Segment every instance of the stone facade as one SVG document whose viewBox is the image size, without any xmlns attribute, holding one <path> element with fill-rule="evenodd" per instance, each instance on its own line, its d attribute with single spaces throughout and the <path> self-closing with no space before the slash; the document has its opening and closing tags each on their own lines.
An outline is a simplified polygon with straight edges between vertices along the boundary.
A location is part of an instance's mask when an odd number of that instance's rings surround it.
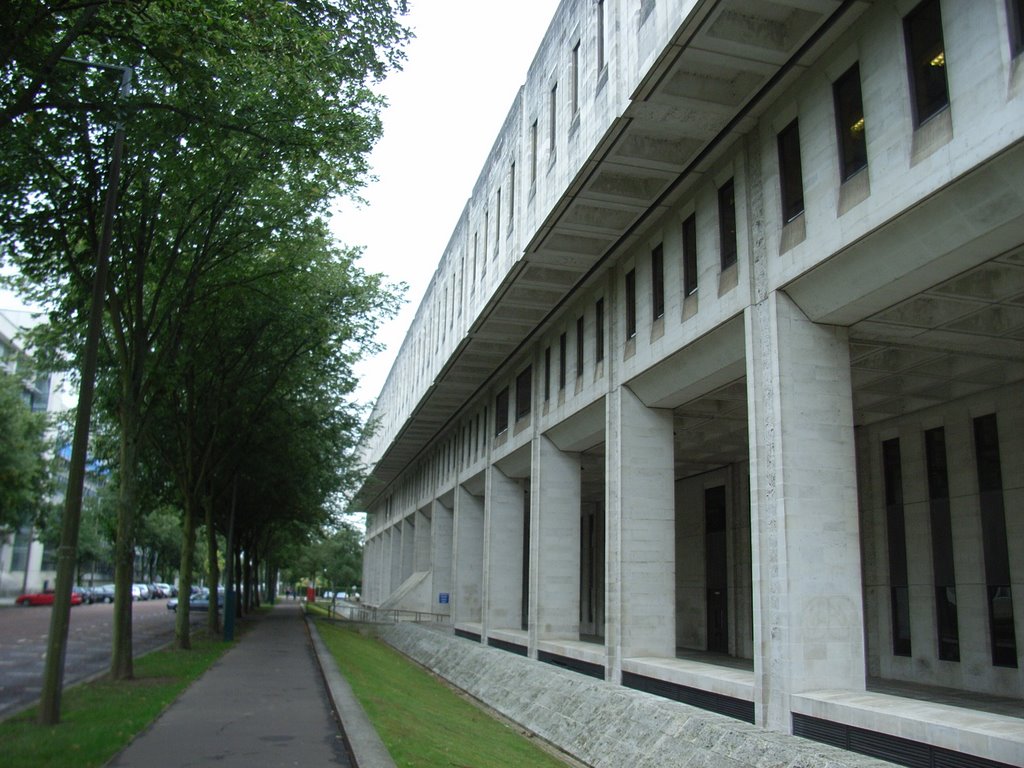
<svg viewBox="0 0 1024 768">
<path fill-rule="evenodd" d="M 372 470 L 362 492 L 368 515 L 363 598 L 371 604 L 448 614 L 459 635 L 625 686 L 679 698 L 765 727 L 884 754 L 900 748 L 946 750 L 975 765 L 1024 764 L 1024 458 L 1024 8 L 1019 0 L 850 0 L 565 0 L 560 6 L 484 168 L 376 405 L 377 432 L 363 446 Z"/>
</svg>

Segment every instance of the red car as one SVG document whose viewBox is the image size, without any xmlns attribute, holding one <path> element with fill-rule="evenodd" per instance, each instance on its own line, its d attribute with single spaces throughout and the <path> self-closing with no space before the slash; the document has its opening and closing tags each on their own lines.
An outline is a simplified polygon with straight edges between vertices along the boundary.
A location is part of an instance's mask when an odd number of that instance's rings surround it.
<svg viewBox="0 0 1024 768">
<path fill-rule="evenodd" d="M 14 601 L 18 606 L 24 606 L 53 605 L 55 593 L 51 591 L 46 592 L 30 593 L 23 594 Z M 72 592 L 71 597 L 71 605 L 80 605 L 82 602 L 82 596 L 77 592 Z"/>
</svg>

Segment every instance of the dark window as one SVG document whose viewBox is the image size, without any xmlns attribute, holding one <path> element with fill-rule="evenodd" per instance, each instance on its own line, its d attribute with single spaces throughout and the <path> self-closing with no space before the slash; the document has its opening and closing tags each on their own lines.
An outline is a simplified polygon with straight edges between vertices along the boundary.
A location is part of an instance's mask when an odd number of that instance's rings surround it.
<svg viewBox="0 0 1024 768">
<path fill-rule="evenodd" d="M 580 316 L 577 320 L 576 325 L 576 374 L 577 378 L 582 377 L 584 369 L 584 317 Z"/>
<path fill-rule="evenodd" d="M 495 401 L 495 435 L 499 435 L 508 429 L 509 421 L 509 389 L 506 387 L 497 393 Z"/>
<path fill-rule="evenodd" d="M 707 650 L 720 653 L 728 653 L 728 539 L 726 521 L 726 498 L 724 486 L 705 489 L 705 557 L 707 632 Z"/>
<path fill-rule="evenodd" d="M 601 298 L 596 301 L 595 308 L 595 362 L 600 363 L 604 357 L 604 300 Z"/>
<path fill-rule="evenodd" d="M 737 263 L 737 244 L 734 182 L 730 178 L 718 191 L 718 199 L 721 258 L 721 267 L 723 271 Z"/>
<path fill-rule="evenodd" d="M 684 296 L 690 296 L 697 291 L 698 284 L 696 230 L 695 214 L 689 217 L 683 222 L 682 229 L 683 253 L 683 274 Z"/>
<path fill-rule="evenodd" d="M 545 402 L 550 400 L 551 367 L 551 347 L 546 347 L 544 355 L 544 398 Z"/>
<path fill-rule="evenodd" d="M 894 438 L 883 442 L 883 469 L 888 549 L 893 651 L 894 656 L 911 656 L 911 633 L 905 524 L 902 481 L 901 457 L 899 440 Z"/>
<path fill-rule="evenodd" d="M 949 105 L 941 14 L 939 0 L 925 0 L 904 18 L 904 29 L 908 61 L 915 128 L 919 126 Z"/>
<path fill-rule="evenodd" d="M 517 376 L 515 384 L 516 389 L 515 412 L 515 417 L 517 421 L 521 420 L 531 412 L 532 402 L 532 366 L 529 366 Z"/>
<path fill-rule="evenodd" d="M 596 10 L 597 14 L 597 43 L 596 47 L 597 59 L 597 70 L 599 74 L 605 66 L 605 17 L 604 0 L 597 0 L 597 6 Z"/>
<path fill-rule="evenodd" d="M 515 200 L 516 188 L 516 165 L 514 161 L 510 165 L 509 197 L 508 214 L 508 224 L 511 229 L 514 219 Z"/>
<path fill-rule="evenodd" d="M 549 102 L 550 121 L 549 128 L 549 151 L 553 153 L 555 151 L 556 143 L 557 113 L 557 83 L 550 89 Z"/>
<path fill-rule="evenodd" d="M 538 145 L 538 127 L 536 119 L 531 125 L 530 134 L 530 181 L 531 185 L 535 183 L 537 176 L 538 159 L 537 155 Z"/>
<path fill-rule="evenodd" d="M 779 160 L 783 223 L 788 223 L 804 212 L 804 198 L 803 194 L 798 121 L 794 120 L 779 133 L 777 139 Z"/>
<path fill-rule="evenodd" d="M 652 306 L 652 315 L 655 320 L 664 316 L 665 310 L 664 269 L 663 246 L 660 244 L 651 251 L 651 276 Z"/>
<path fill-rule="evenodd" d="M 992 647 L 992 661 L 995 666 L 1017 667 L 1017 659 L 1006 525 L 1001 470 L 1001 463 L 996 414 L 974 418 L 974 431 L 984 563 Z"/>
<path fill-rule="evenodd" d="M 565 333 L 561 333 L 559 341 L 560 352 L 559 361 L 559 389 L 564 390 L 566 385 L 567 373 L 567 337 Z"/>
<path fill-rule="evenodd" d="M 635 337 L 637 330 L 636 299 L 635 270 L 630 270 L 625 276 L 625 319 L 626 325 L 625 332 L 627 340 Z"/>
<path fill-rule="evenodd" d="M 575 115 L 579 110 L 579 67 L 580 41 L 577 41 L 572 49 L 571 60 L 571 106 L 572 114 Z"/>
<path fill-rule="evenodd" d="M 1024 53 L 1024 0 L 1009 0 L 1008 10 L 1011 40 L 1011 50 L 1014 56 Z"/>
<path fill-rule="evenodd" d="M 833 90 L 840 154 L 840 169 L 841 181 L 845 181 L 867 166 L 866 133 L 859 70 L 859 65 L 854 65 L 834 83 Z"/>
<path fill-rule="evenodd" d="M 949 661 L 960 661 L 956 586 L 948 478 L 947 454 L 943 427 L 925 431 L 925 451 L 929 496 L 929 505 L 931 528 L 934 589 L 935 593 L 939 659 Z"/>
</svg>

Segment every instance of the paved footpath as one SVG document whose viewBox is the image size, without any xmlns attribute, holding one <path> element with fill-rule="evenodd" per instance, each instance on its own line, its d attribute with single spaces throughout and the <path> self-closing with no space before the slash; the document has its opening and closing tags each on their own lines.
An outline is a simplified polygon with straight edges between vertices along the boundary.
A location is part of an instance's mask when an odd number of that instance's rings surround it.
<svg viewBox="0 0 1024 768">
<path fill-rule="evenodd" d="M 281 604 L 254 623 L 234 648 L 183 693 L 154 724 L 108 764 L 108 768 L 180 768 L 212 765 L 232 767 L 351 765 L 340 729 L 334 718 L 322 676 L 309 641 L 300 605 Z"/>
</svg>

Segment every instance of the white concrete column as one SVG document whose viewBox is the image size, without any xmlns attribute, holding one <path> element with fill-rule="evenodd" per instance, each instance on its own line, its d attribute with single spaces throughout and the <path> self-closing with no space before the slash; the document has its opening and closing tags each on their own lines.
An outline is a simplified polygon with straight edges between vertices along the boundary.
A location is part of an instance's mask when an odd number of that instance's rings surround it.
<svg viewBox="0 0 1024 768">
<path fill-rule="evenodd" d="M 606 580 L 608 679 L 620 683 L 622 658 L 644 656 L 675 658 L 674 546 L 675 538 L 673 421 L 671 411 L 648 408 L 624 385 L 609 393 L 607 418 L 606 489 L 607 507 Z"/>
<path fill-rule="evenodd" d="M 484 506 L 482 497 L 473 495 L 460 485 L 455 491 L 453 571 L 453 618 L 456 625 L 467 622 L 478 623 L 482 621 L 483 592 Z"/>
<path fill-rule="evenodd" d="M 863 690 L 865 686 L 864 634 L 854 441 L 847 329 L 813 324 L 782 292 L 773 292 L 745 312 L 751 482 L 751 507 L 756 719 L 759 724 L 782 732 L 791 730 L 790 694 L 825 688 Z"/>
<path fill-rule="evenodd" d="M 412 516 L 406 516 L 401 523 L 401 577 L 399 581 L 395 586 L 396 589 L 411 576 L 414 570 L 415 526 Z"/>
<path fill-rule="evenodd" d="M 417 510 L 415 514 L 413 557 L 413 572 L 419 573 L 429 571 L 431 567 L 431 561 L 432 517 L 429 511 Z"/>
<path fill-rule="evenodd" d="M 522 576 L 524 505 L 523 490 L 519 482 L 509 478 L 494 465 L 486 469 L 485 513 L 484 608 L 484 635 L 491 629 L 520 629 L 522 622 Z"/>
<path fill-rule="evenodd" d="M 450 601 L 453 584 L 453 537 L 454 517 L 453 512 L 440 501 L 435 500 L 432 506 L 431 545 L 431 566 L 433 586 L 432 590 L 433 612 L 445 614 L 450 613 L 450 602 L 445 604 L 439 603 L 439 595 L 443 593 L 449 594 Z"/>
<path fill-rule="evenodd" d="M 554 639 L 579 640 L 580 583 L 581 466 L 577 455 L 560 451 L 547 437 L 539 435 L 532 442 L 531 498 L 530 633 L 530 653 L 535 656 L 537 640 Z"/>
</svg>

